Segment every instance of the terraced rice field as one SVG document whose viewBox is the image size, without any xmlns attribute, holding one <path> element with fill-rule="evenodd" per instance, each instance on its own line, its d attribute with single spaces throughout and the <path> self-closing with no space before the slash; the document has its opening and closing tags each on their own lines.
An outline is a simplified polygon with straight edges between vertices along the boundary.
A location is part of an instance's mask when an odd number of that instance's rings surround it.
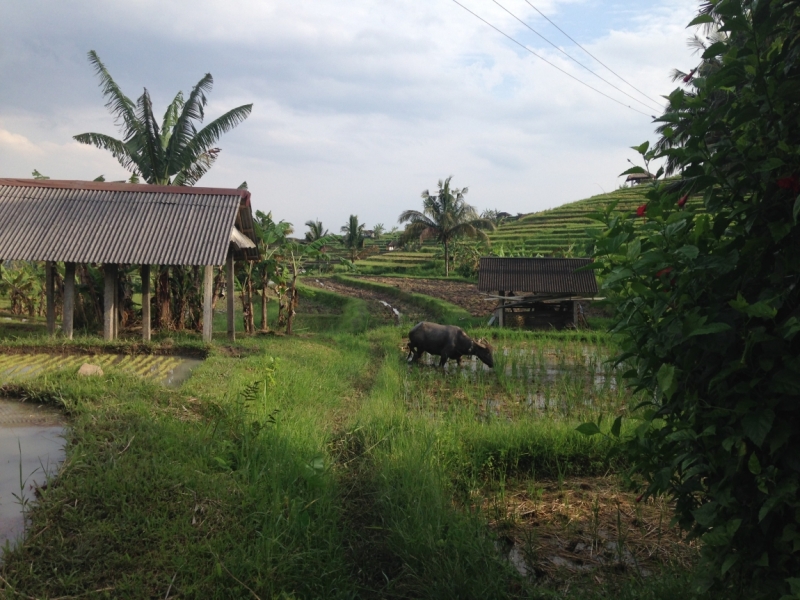
<svg viewBox="0 0 800 600">
<path fill-rule="evenodd" d="M 27 379 L 45 373 L 65 369 L 76 369 L 85 363 L 100 366 L 104 371 L 111 372 L 116 371 L 139 376 L 168 385 L 176 385 L 187 378 L 192 368 L 202 361 L 196 359 L 178 356 L 164 356 L 142 355 L 134 356 L 107 354 L 90 356 L 84 355 L 66 355 L 39 353 L 41 354 L 0 354 L 0 384 Z"/>
<path fill-rule="evenodd" d="M 560 256 L 558 255 L 584 256 L 589 238 L 586 230 L 598 226 L 598 222 L 591 219 L 589 215 L 602 209 L 614 201 L 618 202 L 617 209 L 623 211 L 634 211 L 644 200 L 645 188 L 623 188 L 607 194 L 602 194 L 545 211 L 529 214 L 500 226 L 490 237 L 493 246 L 524 250 L 525 255 Z"/>
<path fill-rule="evenodd" d="M 610 193 L 602 194 L 537 213 L 532 213 L 502 225 L 489 236 L 493 245 L 496 249 L 501 246 L 508 250 L 519 250 L 526 256 L 585 256 L 589 237 L 587 230 L 600 227 L 600 223 L 590 218 L 591 214 L 602 210 L 613 202 L 617 202 L 617 211 L 632 212 L 645 201 L 646 188 L 642 187 L 620 189 Z M 689 203 L 700 203 L 699 199 L 690 200 Z"/>
</svg>

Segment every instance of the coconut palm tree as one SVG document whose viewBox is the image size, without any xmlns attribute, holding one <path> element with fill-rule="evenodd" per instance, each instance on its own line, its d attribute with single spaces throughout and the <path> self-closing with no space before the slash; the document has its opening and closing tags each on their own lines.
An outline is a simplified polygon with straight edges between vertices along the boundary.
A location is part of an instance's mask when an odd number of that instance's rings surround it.
<svg viewBox="0 0 800 600">
<path fill-rule="evenodd" d="M 449 276 L 449 251 L 451 242 L 456 238 L 466 236 L 489 242 L 483 229 L 494 230 L 494 224 L 488 219 L 479 217 L 475 208 L 465 202 L 464 195 L 468 192 L 468 188 L 459 189 L 450 187 L 452 175 L 443 181 L 439 180 L 437 194 L 431 195 L 428 190 L 422 191 L 423 211 L 406 210 L 399 217 L 398 223 L 409 223 L 403 235 L 405 241 L 415 238 L 422 240 L 434 238 L 444 247 L 446 276 Z"/>
<path fill-rule="evenodd" d="M 310 220 L 305 222 L 305 225 L 310 229 L 305 235 L 305 240 L 308 242 L 312 242 L 317 240 L 327 235 L 328 235 L 328 230 L 323 227 L 321 221 L 317 220 Z"/>
<path fill-rule="evenodd" d="M 350 215 L 348 223 L 340 228 L 343 234 L 342 239 L 342 244 L 349 249 L 352 261 L 356 260 L 359 249 L 363 248 L 365 239 L 364 234 L 365 225 L 359 223 L 358 215 Z"/>
<path fill-rule="evenodd" d="M 213 165 L 221 150 L 215 146 L 220 136 L 246 119 L 252 110 L 252 104 L 240 106 L 227 112 L 199 130 L 195 126 L 195 121 L 202 123 L 207 99 L 206 94 L 213 88 L 212 74 L 206 74 L 192 90 L 187 99 L 179 91 L 167 109 L 159 126 L 147 88 L 135 102 L 125 96 L 95 52 L 91 50 L 88 55 L 98 74 L 106 105 L 121 128 L 123 136 L 121 140 L 101 133 L 86 133 L 74 136 L 76 141 L 110 151 L 126 170 L 140 176 L 146 183 L 162 185 L 194 185 Z"/>
</svg>

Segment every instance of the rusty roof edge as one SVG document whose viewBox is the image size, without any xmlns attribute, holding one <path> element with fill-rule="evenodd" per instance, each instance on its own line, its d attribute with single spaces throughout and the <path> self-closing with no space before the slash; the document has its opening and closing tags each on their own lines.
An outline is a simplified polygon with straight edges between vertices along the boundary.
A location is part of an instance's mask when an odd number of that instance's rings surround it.
<svg viewBox="0 0 800 600">
<path fill-rule="evenodd" d="M 0 178 L 0 186 L 42 188 L 102 191 L 130 191 L 144 193 L 195 194 L 230 196 L 239 196 L 249 207 L 251 195 L 249 191 L 232 188 L 215 188 L 180 186 L 170 186 L 142 184 L 102 182 L 71 180 L 45 180 L 6 178 Z"/>
</svg>

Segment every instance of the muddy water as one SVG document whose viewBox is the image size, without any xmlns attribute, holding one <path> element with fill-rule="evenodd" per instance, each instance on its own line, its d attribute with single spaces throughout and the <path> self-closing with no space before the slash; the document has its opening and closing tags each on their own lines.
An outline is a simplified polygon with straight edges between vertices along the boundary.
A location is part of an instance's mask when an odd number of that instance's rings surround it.
<svg viewBox="0 0 800 600">
<path fill-rule="evenodd" d="M 106 373 L 116 370 L 154 380 L 170 387 L 177 387 L 187 379 L 195 367 L 202 363 L 201 359 L 178 356 L 157 356 L 147 355 L 133 356 L 108 354 L 91 356 L 79 355 L 27 354 L 23 355 L 0 355 L 0 383 L 23 380 L 37 375 L 62 369 L 77 368 L 86 363 L 100 366 Z"/>
<path fill-rule="evenodd" d="M 55 473 L 64 458 L 64 432 L 65 424 L 59 411 L 39 405 L 12 401 L 0 398 L 0 551 L 7 543 L 12 544 L 25 530 L 24 510 L 35 498 L 34 489 L 45 483 L 47 476 Z"/>
</svg>

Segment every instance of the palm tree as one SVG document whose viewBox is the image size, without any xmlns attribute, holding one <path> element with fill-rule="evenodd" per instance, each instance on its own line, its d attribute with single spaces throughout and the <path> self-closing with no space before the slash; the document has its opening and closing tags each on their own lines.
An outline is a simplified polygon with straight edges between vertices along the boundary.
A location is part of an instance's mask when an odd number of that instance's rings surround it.
<svg viewBox="0 0 800 600">
<path fill-rule="evenodd" d="M 213 88 L 212 74 L 206 74 L 192 90 L 187 100 L 180 91 L 167 108 L 160 126 L 156 120 L 149 93 L 146 88 L 136 102 L 124 95 L 94 50 L 87 53 L 98 74 L 106 105 L 123 131 L 123 140 L 99 133 L 86 133 L 74 136 L 76 141 L 110 151 L 125 169 L 140 176 L 146 183 L 162 185 L 193 185 L 212 167 L 221 150 L 215 146 L 220 136 L 246 119 L 252 110 L 252 104 L 244 105 L 230 110 L 198 131 L 193 121 L 202 122 L 207 101 L 206 94 Z"/>
<path fill-rule="evenodd" d="M 149 184 L 164 185 L 192 186 L 209 170 L 216 160 L 220 151 L 216 144 L 220 136 L 246 119 L 252 110 L 252 103 L 232 109 L 199 130 L 195 127 L 195 121 L 202 123 L 208 94 L 214 83 L 211 74 L 206 74 L 192 90 L 187 100 L 180 91 L 167 108 L 160 126 L 156 119 L 149 93 L 145 87 L 142 95 L 134 102 L 123 93 L 95 52 L 90 50 L 88 56 L 98 75 L 106 105 L 121 128 L 123 140 L 99 133 L 85 133 L 74 136 L 75 141 L 109 151 L 125 169 L 132 173 L 131 182 L 138 182 L 139 177 Z M 173 274 L 170 278 L 170 267 L 162 266 L 156 275 L 156 326 L 163 328 L 176 327 L 182 330 L 184 323 L 184 297 L 181 286 L 175 286 L 186 275 L 184 267 L 172 267 Z M 172 296 L 176 307 L 171 307 L 170 296 Z"/>
<path fill-rule="evenodd" d="M 379 240 L 385 232 L 385 227 L 383 223 L 377 223 L 377 224 L 373 226 L 374 238 L 375 240 Z"/>
<path fill-rule="evenodd" d="M 422 191 L 423 211 L 408 210 L 403 212 L 398 219 L 398 223 L 409 223 L 403 235 L 405 241 L 417 237 L 422 241 L 426 239 L 434 238 L 444 247 L 446 276 L 449 276 L 449 248 L 453 239 L 463 236 L 471 237 L 488 242 L 488 238 L 482 229 L 494 230 L 494 224 L 488 219 L 479 217 L 475 208 L 465 202 L 464 195 L 468 192 L 468 188 L 459 189 L 450 187 L 451 176 L 443 181 L 439 180 L 437 194 L 431 195 L 428 190 Z"/>
<path fill-rule="evenodd" d="M 342 238 L 342 244 L 350 250 L 351 260 L 356 261 L 358 250 L 363 248 L 365 239 L 364 234 L 365 224 L 360 224 L 357 215 L 350 215 L 348 223 L 341 227 L 341 232 L 345 234 Z"/>
<path fill-rule="evenodd" d="M 328 230 L 323 228 L 321 221 L 317 220 L 310 220 L 305 222 L 305 225 L 310 229 L 305 235 L 305 240 L 308 242 L 313 242 L 327 235 L 328 235 Z"/>
</svg>

